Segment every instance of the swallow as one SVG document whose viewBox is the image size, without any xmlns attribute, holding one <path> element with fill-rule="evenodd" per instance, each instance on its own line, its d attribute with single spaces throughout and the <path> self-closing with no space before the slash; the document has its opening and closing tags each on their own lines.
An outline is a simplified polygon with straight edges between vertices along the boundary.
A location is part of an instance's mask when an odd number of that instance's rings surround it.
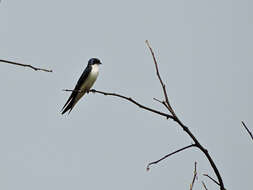
<svg viewBox="0 0 253 190">
<path fill-rule="evenodd" d="M 91 58 L 88 62 L 88 64 L 87 66 L 80 77 L 75 87 L 70 96 L 65 104 L 62 109 L 62 114 L 63 114 L 68 111 L 70 111 L 67 113 L 70 113 L 76 104 L 81 98 L 85 93 L 89 92 L 90 88 L 92 87 L 98 76 L 99 72 L 99 65 L 102 64 L 99 59 L 95 58 Z"/>
</svg>

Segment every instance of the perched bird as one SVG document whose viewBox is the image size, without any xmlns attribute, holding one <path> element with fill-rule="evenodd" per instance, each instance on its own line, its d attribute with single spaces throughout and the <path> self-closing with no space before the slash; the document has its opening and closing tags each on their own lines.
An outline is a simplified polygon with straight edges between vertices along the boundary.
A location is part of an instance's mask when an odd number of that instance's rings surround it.
<svg viewBox="0 0 253 190">
<path fill-rule="evenodd" d="M 88 64 L 78 81 L 75 87 L 66 103 L 62 109 L 63 110 L 62 113 L 63 114 L 68 111 L 69 111 L 69 114 L 75 105 L 86 92 L 89 91 L 92 86 L 96 80 L 99 72 L 99 65 L 102 64 L 99 59 L 95 58 L 91 58 L 88 62 Z"/>
</svg>

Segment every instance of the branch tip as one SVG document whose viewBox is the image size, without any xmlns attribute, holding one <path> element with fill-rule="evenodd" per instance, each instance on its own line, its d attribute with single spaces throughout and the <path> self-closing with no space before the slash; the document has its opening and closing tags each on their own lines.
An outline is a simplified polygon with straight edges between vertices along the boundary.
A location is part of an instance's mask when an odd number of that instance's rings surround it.
<svg viewBox="0 0 253 190">
<path fill-rule="evenodd" d="M 147 166 L 148 168 L 152 165 L 157 164 L 163 160 L 173 155 L 174 154 L 178 153 L 186 149 L 196 146 L 196 144 L 192 144 L 187 146 L 186 146 L 173 152 L 168 154 L 157 160 L 149 163 Z"/>
<path fill-rule="evenodd" d="M 51 70 L 45 69 L 32 66 L 33 65 L 23 64 L 19 63 L 6 60 L 4 60 L 0 59 L 0 62 L 10 64 L 19 66 L 28 67 L 34 70 L 35 71 L 39 71 L 50 72 L 54 72 Z"/>
</svg>

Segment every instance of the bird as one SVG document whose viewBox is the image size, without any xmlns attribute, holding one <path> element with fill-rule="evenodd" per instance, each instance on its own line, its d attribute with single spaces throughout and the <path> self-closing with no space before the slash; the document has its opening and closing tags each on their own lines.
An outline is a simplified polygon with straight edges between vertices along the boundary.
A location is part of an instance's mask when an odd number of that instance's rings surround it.
<svg viewBox="0 0 253 190">
<path fill-rule="evenodd" d="M 89 92 L 90 88 L 92 87 L 98 76 L 99 72 L 99 65 L 102 64 L 100 60 L 97 58 L 93 58 L 89 59 L 87 67 L 85 69 L 79 79 L 75 87 L 67 101 L 61 110 L 63 115 L 66 111 L 70 111 L 67 113 L 70 113 L 75 105 L 86 92 Z"/>
</svg>

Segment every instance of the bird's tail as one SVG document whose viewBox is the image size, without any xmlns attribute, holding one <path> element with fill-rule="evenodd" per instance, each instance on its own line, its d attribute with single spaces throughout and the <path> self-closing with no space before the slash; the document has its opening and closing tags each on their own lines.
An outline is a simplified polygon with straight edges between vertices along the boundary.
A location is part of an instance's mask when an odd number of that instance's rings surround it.
<svg viewBox="0 0 253 190">
<path fill-rule="evenodd" d="M 65 112 L 69 111 L 68 114 L 72 111 L 73 108 L 80 99 L 85 93 L 81 94 L 80 92 L 76 97 L 71 99 L 68 104 L 63 107 L 63 109 L 62 114 L 67 113 Z"/>
</svg>

